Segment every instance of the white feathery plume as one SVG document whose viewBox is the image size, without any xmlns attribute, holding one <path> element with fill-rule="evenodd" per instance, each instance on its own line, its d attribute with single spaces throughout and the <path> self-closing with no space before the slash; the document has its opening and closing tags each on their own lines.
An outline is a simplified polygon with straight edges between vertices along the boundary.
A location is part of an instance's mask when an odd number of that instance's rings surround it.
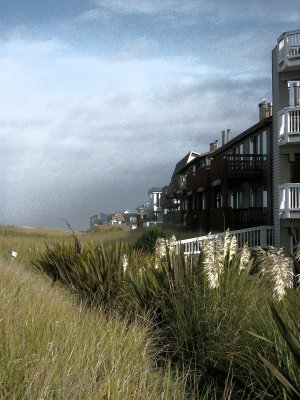
<svg viewBox="0 0 300 400">
<path fill-rule="evenodd" d="M 281 301 L 286 294 L 286 290 L 293 287 L 293 276 L 292 261 L 289 257 L 285 256 L 283 248 L 278 249 L 272 248 L 271 251 L 271 257 L 272 261 L 270 273 L 274 284 L 274 288 L 273 297 L 279 301 Z"/>
<path fill-rule="evenodd" d="M 163 238 L 158 238 L 156 242 L 156 244 L 155 253 L 158 258 L 158 259 L 162 259 L 162 258 L 166 257 L 166 240 Z"/>
<path fill-rule="evenodd" d="M 125 273 L 128 266 L 128 257 L 125 253 L 122 257 L 122 261 L 121 262 L 123 269 L 123 270 Z"/>
<path fill-rule="evenodd" d="M 176 253 L 176 246 L 177 240 L 175 235 L 173 234 L 169 240 L 167 240 L 167 247 L 168 245 L 170 255 L 172 255 Z"/>
<path fill-rule="evenodd" d="M 292 261 L 289 257 L 285 256 L 283 248 L 277 249 L 271 246 L 268 251 L 260 250 L 259 258 L 261 267 L 260 272 L 261 275 L 267 278 L 272 282 L 274 286 L 273 291 L 273 298 L 277 300 L 277 301 L 281 301 L 286 294 L 286 290 L 293 287 L 293 274 Z"/>
<path fill-rule="evenodd" d="M 237 252 L 237 239 L 235 235 L 233 235 L 232 234 L 231 239 L 229 250 L 229 258 L 231 261 L 233 257 Z"/>
<path fill-rule="evenodd" d="M 251 253 L 247 243 L 244 243 L 243 247 L 241 251 L 240 258 L 240 266 L 239 264 L 240 271 L 245 270 L 250 261 L 251 257 Z"/>
<path fill-rule="evenodd" d="M 203 247 L 204 257 L 204 271 L 206 274 L 208 281 L 210 289 L 218 288 L 220 284 L 220 278 L 223 271 L 223 260 L 224 262 L 223 253 L 223 248 L 222 243 L 219 238 L 216 238 L 209 234 L 208 239 L 204 241 Z"/>
</svg>

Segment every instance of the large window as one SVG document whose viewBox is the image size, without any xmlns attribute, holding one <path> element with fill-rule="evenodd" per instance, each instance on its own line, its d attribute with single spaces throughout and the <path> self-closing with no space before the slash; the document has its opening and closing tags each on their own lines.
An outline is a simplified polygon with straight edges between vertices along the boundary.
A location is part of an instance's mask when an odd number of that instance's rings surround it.
<svg viewBox="0 0 300 400">
<path fill-rule="evenodd" d="M 267 131 L 264 131 L 255 135 L 250 138 L 249 148 L 250 150 L 250 154 L 261 155 L 259 154 L 266 155 L 267 153 Z"/>
<path fill-rule="evenodd" d="M 243 192 L 241 191 L 235 191 L 231 193 L 230 198 L 230 207 L 232 207 L 234 209 L 238 209 L 243 208 L 244 204 L 243 203 Z"/>
<path fill-rule="evenodd" d="M 198 210 L 205 210 L 206 206 L 206 196 L 204 192 L 200 192 L 202 193 L 198 193 Z"/>
<path fill-rule="evenodd" d="M 255 186 L 257 187 L 250 188 L 249 197 L 249 203 L 250 207 L 264 207 L 264 208 L 268 207 L 268 193 L 263 186 Z"/>
</svg>

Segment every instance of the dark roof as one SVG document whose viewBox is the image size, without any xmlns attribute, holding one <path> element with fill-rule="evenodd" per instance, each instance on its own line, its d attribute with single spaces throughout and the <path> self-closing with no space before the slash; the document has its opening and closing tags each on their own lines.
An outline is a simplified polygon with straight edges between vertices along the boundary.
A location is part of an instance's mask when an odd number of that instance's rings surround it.
<svg viewBox="0 0 300 400">
<path fill-rule="evenodd" d="M 149 188 L 148 195 L 151 193 L 156 192 L 162 192 L 162 187 L 152 187 L 150 190 Z"/>
<path fill-rule="evenodd" d="M 245 137 L 254 133 L 262 128 L 267 126 L 271 126 L 273 121 L 273 116 L 266 118 L 252 126 L 238 135 L 222 146 L 213 152 L 211 153 L 213 157 L 220 154 L 221 153 L 229 148 L 233 145 L 238 142 Z"/>
<path fill-rule="evenodd" d="M 200 157 L 200 153 L 193 151 L 191 151 L 186 155 L 176 164 L 173 174 L 173 176 L 177 174 L 183 169 L 185 168 L 187 164 L 189 164 L 192 160 L 189 161 L 191 154 L 195 154 L 197 158 L 199 155 Z"/>
</svg>

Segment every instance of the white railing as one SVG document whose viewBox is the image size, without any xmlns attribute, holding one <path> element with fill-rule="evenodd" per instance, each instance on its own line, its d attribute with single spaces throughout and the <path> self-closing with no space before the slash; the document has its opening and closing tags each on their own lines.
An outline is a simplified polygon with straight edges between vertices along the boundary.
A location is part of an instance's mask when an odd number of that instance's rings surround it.
<svg viewBox="0 0 300 400">
<path fill-rule="evenodd" d="M 281 36 L 278 42 L 278 62 L 281 69 L 295 65 L 295 61 L 298 64 L 300 57 L 300 31 L 298 30 L 292 32 L 286 33 Z"/>
<path fill-rule="evenodd" d="M 285 108 L 279 112 L 279 142 L 286 143 L 290 142 L 294 143 L 300 141 L 300 127 L 300 106 L 296 107 L 291 107 Z"/>
<path fill-rule="evenodd" d="M 273 245 L 273 226 L 259 226 L 257 227 L 232 231 L 230 231 L 230 235 L 235 235 L 237 239 L 238 249 L 241 249 L 246 242 L 249 248 L 255 248 L 259 246 L 265 248 Z M 199 255 L 202 248 L 203 242 L 211 238 L 215 239 L 220 238 L 223 240 L 225 233 L 218 233 L 220 234 L 211 235 L 210 237 L 206 236 L 196 237 L 179 241 L 176 242 L 176 253 L 179 254 L 181 246 L 183 246 L 185 255 Z"/>
<path fill-rule="evenodd" d="M 282 219 L 283 218 L 291 218 L 291 212 L 300 212 L 300 183 L 286 183 L 288 184 L 280 185 L 279 188 L 280 210 Z"/>
</svg>

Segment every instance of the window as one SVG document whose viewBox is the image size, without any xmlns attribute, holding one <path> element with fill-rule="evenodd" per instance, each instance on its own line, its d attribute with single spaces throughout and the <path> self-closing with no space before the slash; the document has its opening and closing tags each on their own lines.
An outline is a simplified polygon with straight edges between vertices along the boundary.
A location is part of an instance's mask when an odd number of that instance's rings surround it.
<svg viewBox="0 0 300 400">
<path fill-rule="evenodd" d="M 268 192 L 261 186 L 258 186 L 250 188 L 250 192 L 249 194 L 250 198 L 249 199 L 249 203 L 250 207 L 268 207 Z"/>
<path fill-rule="evenodd" d="M 237 192 L 232 192 L 230 196 L 230 204 L 231 208 L 236 209 L 244 208 L 243 207 L 243 192 L 241 191 L 235 191 Z"/>
<path fill-rule="evenodd" d="M 262 154 L 265 155 L 267 154 L 267 131 L 263 131 L 262 136 Z"/>
<path fill-rule="evenodd" d="M 261 155 L 259 154 L 266 155 L 267 153 L 267 131 L 262 131 L 264 132 L 255 135 L 250 138 L 249 149 L 250 150 L 250 154 Z"/>
<path fill-rule="evenodd" d="M 205 202 L 205 194 L 206 193 L 202 192 L 198 194 L 198 209 L 201 210 L 205 210 L 206 207 Z"/>
</svg>

